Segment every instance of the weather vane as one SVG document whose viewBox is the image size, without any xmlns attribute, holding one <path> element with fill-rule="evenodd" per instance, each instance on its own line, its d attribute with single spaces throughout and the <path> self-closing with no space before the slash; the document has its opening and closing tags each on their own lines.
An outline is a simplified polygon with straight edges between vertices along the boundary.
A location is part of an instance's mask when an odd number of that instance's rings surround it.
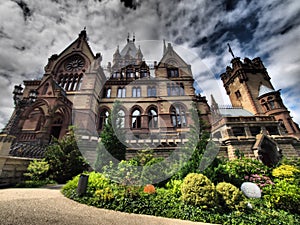
<svg viewBox="0 0 300 225">
<path fill-rule="evenodd" d="M 229 48 L 229 51 L 231 54 L 234 59 L 235 57 L 231 48 L 230 44 L 228 42 L 227 44 Z"/>
</svg>

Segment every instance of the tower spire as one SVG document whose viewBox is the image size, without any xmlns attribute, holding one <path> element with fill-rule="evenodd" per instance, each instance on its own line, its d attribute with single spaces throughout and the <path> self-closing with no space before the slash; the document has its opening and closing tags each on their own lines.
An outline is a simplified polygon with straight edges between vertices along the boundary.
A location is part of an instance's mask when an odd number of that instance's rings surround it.
<svg viewBox="0 0 300 225">
<path fill-rule="evenodd" d="M 163 54 L 167 53 L 166 52 L 166 48 L 165 39 L 163 39 Z"/>
<path fill-rule="evenodd" d="M 231 54 L 234 59 L 235 57 L 231 48 L 230 44 L 228 42 L 227 44 L 229 48 L 229 51 Z"/>
</svg>

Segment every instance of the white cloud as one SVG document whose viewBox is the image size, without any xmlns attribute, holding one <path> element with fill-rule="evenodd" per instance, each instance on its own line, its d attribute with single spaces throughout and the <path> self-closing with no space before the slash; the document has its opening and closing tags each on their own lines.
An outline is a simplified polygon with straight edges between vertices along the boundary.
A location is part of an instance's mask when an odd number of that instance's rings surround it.
<svg viewBox="0 0 300 225">
<path fill-rule="evenodd" d="M 160 40 L 164 38 L 172 42 L 180 43 L 200 59 L 192 68 L 199 81 L 200 88 L 204 90 L 209 100 L 217 84 L 218 90 L 217 99 L 227 105 L 228 100 L 221 82 L 216 79 L 230 63 L 231 58 L 227 48 L 227 42 L 230 42 L 235 55 L 242 57 L 261 57 L 269 72 L 275 87 L 284 89 L 283 99 L 286 105 L 290 108 L 298 124 L 300 120 L 298 115 L 300 108 L 297 98 L 300 94 L 298 89 L 300 66 L 299 46 L 300 20 L 297 16 L 300 9 L 300 2 L 296 0 L 281 1 L 277 0 L 251 1 L 241 0 L 232 10 L 226 11 L 226 0 L 218 1 L 204 1 L 188 0 L 183 2 L 178 0 L 162 1 L 157 0 L 147 1 L 141 1 L 141 6 L 135 10 L 128 9 L 118 0 L 102 0 L 101 2 L 92 0 L 80 1 L 69 1 L 65 0 L 53 1 L 23 0 L 31 11 L 31 16 L 25 21 L 21 8 L 13 1 L 0 0 L 0 95 L 6 97 L 1 99 L 0 118 L 0 130 L 9 118 L 13 107 L 11 91 L 14 85 L 20 83 L 25 79 L 34 78 L 41 75 L 49 57 L 62 51 L 75 39 L 80 31 L 86 25 L 89 38 L 90 45 L 94 52 L 103 52 L 104 61 L 111 61 L 111 53 L 115 50 L 117 45 L 122 46 L 129 32 L 135 32 L 137 41 L 142 40 Z M 204 71 L 210 71 L 206 74 L 200 73 Z M 148 51 L 144 50 L 145 57 Z M 159 46 L 156 51 L 161 51 Z M 155 57 L 150 55 L 151 60 Z"/>
</svg>

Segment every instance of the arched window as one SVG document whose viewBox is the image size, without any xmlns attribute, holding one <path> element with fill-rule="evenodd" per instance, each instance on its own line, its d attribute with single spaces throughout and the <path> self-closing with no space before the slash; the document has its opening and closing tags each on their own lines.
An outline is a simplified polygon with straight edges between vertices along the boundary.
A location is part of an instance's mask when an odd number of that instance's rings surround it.
<svg viewBox="0 0 300 225">
<path fill-rule="evenodd" d="M 151 128 L 157 128 L 158 126 L 158 117 L 157 110 L 153 107 L 149 109 L 148 114 L 148 127 Z"/>
<path fill-rule="evenodd" d="M 49 87 L 49 83 L 46 83 L 43 89 L 42 94 L 42 95 L 46 95 Z"/>
<path fill-rule="evenodd" d="M 71 91 L 71 89 L 72 91 L 71 86 L 73 82 L 73 75 L 70 75 L 68 78 L 68 79 L 65 90 L 67 91 Z"/>
<path fill-rule="evenodd" d="M 109 115 L 109 112 L 107 110 L 103 110 L 100 114 L 99 125 L 99 129 L 103 129 L 105 124 L 107 124 L 108 119 Z"/>
<path fill-rule="evenodd" d="M 182 105 L 176 104 L 171 107 L 171 120 L 173 127 L 185 127 L 187 126 L 186 113 L 185 109 Z"/>
<path fill-rule="evenodd" d="M 132 116 L 131 127 L 134 128 L 141 128 L 141 112 L 137 109 L 135 109 L 132 113 L 131 118 Z"/>
<path fill-rule="evenodd" d="M 125 112 L 123 110 L 119 110 L 118 113 L 116 121 L 116 124 L 117 128 L 124 128 L 125 126 Z"/>
<path fill-rule="evenodd" d="M 78 82 L 76 88 L 77 91 L 81 89 L 82 81 L 82 75 L 80 75 L 78 79 Z"/>
<path fill-rule="evenodd" d="M 72 83 L 70 89 L 70 91 L 76 91 L 76 87 L 78 82 L 78 75 L 76 75 L 78 74 L 74 75 Z"/>
</svg>

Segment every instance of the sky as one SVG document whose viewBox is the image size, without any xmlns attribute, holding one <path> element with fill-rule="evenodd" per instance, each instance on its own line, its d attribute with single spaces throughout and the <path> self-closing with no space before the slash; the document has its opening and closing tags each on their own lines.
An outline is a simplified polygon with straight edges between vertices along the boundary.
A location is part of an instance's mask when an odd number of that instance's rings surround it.
<svg viewBox="0 0 300 225">
<path fill-rule="evenodd" d="M 49 57 L 53 54 L 59 54 L 73 41 L 77 38 L 81 30 L 86 27 L 90 45 L 94 53 L 101 52 L 105 61 L 111 61 L 112 56 L 108 53 L 118 45 L 124 46 L 128 32 L 135 33 L 137 42 L 142 41 L 160 41 L 164 39 L 177 47 L 182 57 L 192 64 L 192 69 L 197 83 L 196 87 L 210 100 L 210 94 L 217 94 L 217 101 L 225 104 L 229 102 L 219 77 L 230 64 L 232 57 L 228 51 L 227 42 L 231 45 L 234 54 L 242 59 L 246 57 L 251 58 L 260 57 L 268 71 L 273 85 L 276 90 L 281 89 L 282 96 L 284 103 L 290 110 L 295 122 L 300 123 L 300 87 L 300 21 L 300 0 L 220 0 L 216 1 L 206 0 L 170 0 L 166 1 L 156 0 L 138 0 L 132 1 L 104 0 L 0 0 L 0 130 L 7 123 L 13 110 L 13 104 L 12 93 L 14 85 L 22 83 L 25 79 L 36 79 L 42 77 Z M 143 54 L 146 58 L 147 49 Z"/>
</svg>

